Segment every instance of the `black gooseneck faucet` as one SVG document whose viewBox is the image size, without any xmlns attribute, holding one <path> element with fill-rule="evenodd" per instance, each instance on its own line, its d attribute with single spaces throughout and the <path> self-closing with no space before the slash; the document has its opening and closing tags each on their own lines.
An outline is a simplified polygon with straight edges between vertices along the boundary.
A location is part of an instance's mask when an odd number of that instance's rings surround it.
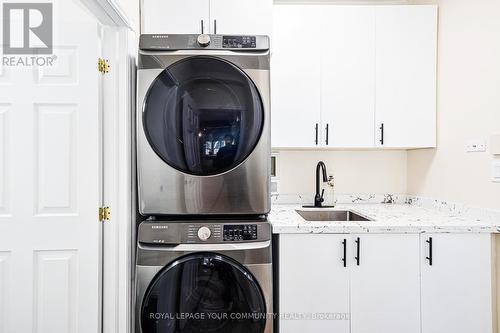
<svg viewBox="0 0 500 333">
<path fill-rule="evenodd" d="M 324 197 L 324 189 L 323 189 L 320 194 L 320 170 L 322 173 L 323 182 L 327 182 L 328 180 L 327 174 L 326 167 L 323 161 L 319 161 L 316 167 L 316 192 L 314 200 L 314 207 L 322 207 L 322 204 L 324 200 L 323 195 Z"/>
</svg>

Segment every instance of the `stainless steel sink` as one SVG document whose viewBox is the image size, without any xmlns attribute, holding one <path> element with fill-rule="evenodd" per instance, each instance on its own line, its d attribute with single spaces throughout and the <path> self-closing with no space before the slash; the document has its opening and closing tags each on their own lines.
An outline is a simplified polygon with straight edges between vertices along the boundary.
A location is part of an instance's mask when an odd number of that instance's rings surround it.
<svg viewBox="0 0 500 333">
<path fill-rule="evenodd" d="M 316 211 L 308 210 L 296 210 L 297 213 L 307 221 L 367 221 L 371 221 L 371 220 L 351 211 L 345 210 Z"/>
</svg>

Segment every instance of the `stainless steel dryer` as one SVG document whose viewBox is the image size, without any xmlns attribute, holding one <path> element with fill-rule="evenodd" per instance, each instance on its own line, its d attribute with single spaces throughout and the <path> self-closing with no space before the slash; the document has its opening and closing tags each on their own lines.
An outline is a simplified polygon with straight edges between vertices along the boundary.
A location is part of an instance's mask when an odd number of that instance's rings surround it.
<svg viewBox="0 0 500 333">
<path fill-rule="evenodd" d="M 269 222 L 241 221 L 192 221 L 144 222 L 139 226 L 136 270 L 135 333 L 145 333 L 272 333 L 273 328 L 271 228 Z"/>
<path fill-rule="evenodd" d="M 270 209 L 270 132 L 269 39 L 265 36 L 179 35 L 141 35 L 137 79 L 137 161 L 139 212 L 143 215 L 215 215 L 226 214 L 249 215 L 267 214 Z"/>
</svg>

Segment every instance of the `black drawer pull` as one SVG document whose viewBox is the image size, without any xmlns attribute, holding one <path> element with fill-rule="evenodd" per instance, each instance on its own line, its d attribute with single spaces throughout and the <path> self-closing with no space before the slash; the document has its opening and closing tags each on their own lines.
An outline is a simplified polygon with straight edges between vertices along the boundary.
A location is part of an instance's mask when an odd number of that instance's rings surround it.
<svg viewBox="0 0 500 333">
<path fill-rule="evenodd" d="M 355 256 L 357 266 L 361 265 L 360 264 L 360 238 L 358 237 L 355 242 L 357 244 L 356 257 Z"/>
<path fill-rule="evenodd" d="M 343 263 L 343 267 L 346 267 L 346 260 L 347 246 L 347 242 L 345 238 L 342 242 L 343 246 L 343 255 L 342 259 L 341 259 Z"/>
<path fill-rule="evenodd" d="M 319 127 L 318 123 L 316 123 L 315 128 L 315 144 L 318 145 L 318 132 L 319 128 L 317 127 Z"/>
<path fill-rule="evenodd" d="M 329 124 L 326 124 L 326 139 L 325 141 L 326 145 L 329 145 Z"/>
<path fill-rule="evenodd" d="M 428 237 L 430 238 L 426 241 L 429 245 L 429 256 L 425 258 L 428 260 L 430 266 L 434 265 L 433 264 L 433 241 L 432 237 Z"/>
<path fill-rule="evenodd" d="M 380 128 L 380 135 L 381 133 L 380 144 L 383 145 L 384 145 L 384 123 L 381 123 Z"/>
</svg>

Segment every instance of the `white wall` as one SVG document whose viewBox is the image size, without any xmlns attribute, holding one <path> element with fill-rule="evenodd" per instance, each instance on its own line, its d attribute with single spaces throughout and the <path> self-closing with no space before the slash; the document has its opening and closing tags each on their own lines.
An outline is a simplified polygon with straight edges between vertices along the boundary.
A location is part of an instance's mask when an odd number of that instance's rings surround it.
<svg viewBox="0 0 500 333">
<path fill-rule="evenodd" d="M 279 154 L 278 174 L 280 181 L 280 194 L 303 194 L 315 192 L 315 172 L 317 162 L 321 160 L 326 164 L 328 174 L 335 177 L 335 189 L 336 193 L 350 194 L 355 193 L 406 193 L 407 177 L 406 167 L 407 155 L 406 151 L 297 151 L 281 150 Z"/>
<path fill-rule="evenodd" d="M 500 183 L 490 182 L 492 155 L 488 153 L 466 153 L 463 147 L 468 139 L 487 139 L 491 133 L 500 131 L 500 0 L 443 0 L 427 1 L 417 0 L 413 3 L 421 4 L 435 3 L 439 5 L 438 72 L 438 149 L 414 151 L 408 152 L 408 193 L 490 208 L 500 208 Z"/>
</svg>

